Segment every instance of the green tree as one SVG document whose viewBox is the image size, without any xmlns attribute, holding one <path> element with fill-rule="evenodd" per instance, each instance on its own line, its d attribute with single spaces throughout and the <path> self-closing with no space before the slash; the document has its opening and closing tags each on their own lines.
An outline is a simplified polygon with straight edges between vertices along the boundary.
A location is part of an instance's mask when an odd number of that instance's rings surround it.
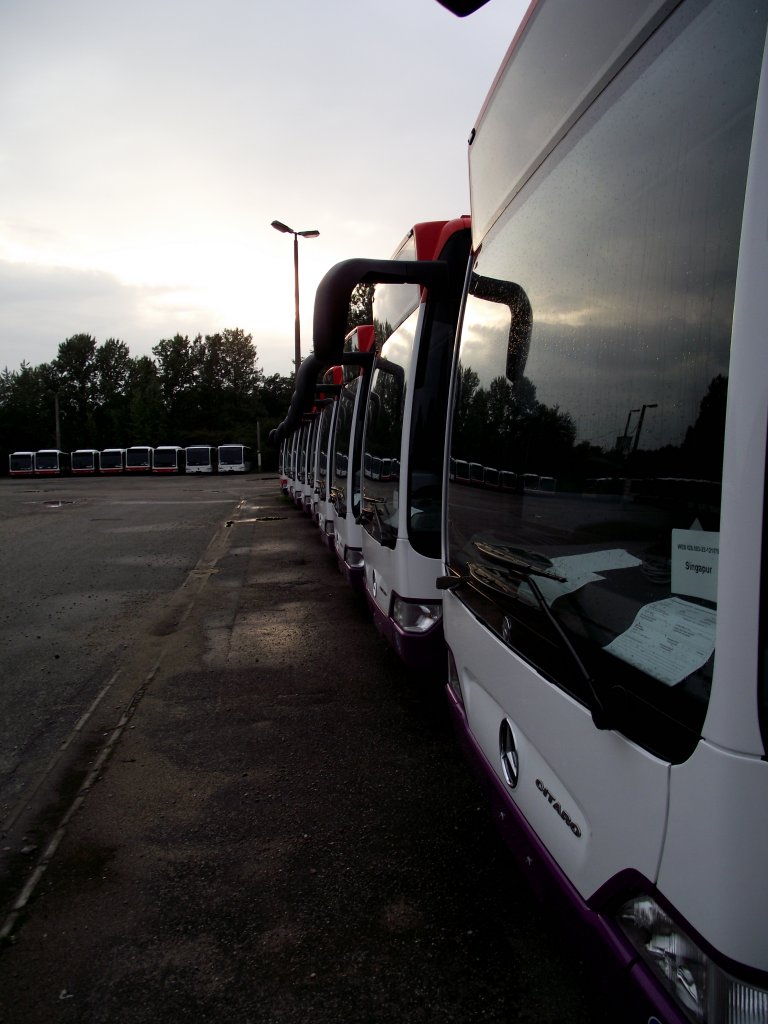
<svg viewBox="0 0 768 1024">
<path fill-rule="evenodd" d="M 91 445 L 95 440 L 95 405 L 97 393 L 96 354 L 96 341 L 90 334 L 78 334 L 70 337 L 59 345 L 57 356 L 52 365 L 62 425 L 62 443 L 66 447 Z"/>
<path fill-rule="evenodd" d="M 97 427 L 95 447 L 99 448 L 120 446 L 121 439 L 128 435 L 130 402 L 129 393 L 129 384 L 131 369 L 131 359 L 128 347 L 124 342 L 114 338 L 110 338 L 95 349 L 97 407 L 96 412 L 96 423 Z"/>
<path fill-rule="evenodd" d="M 164 437 L 167 426 L 167 420 L 161 385 L 159 381 L 155 363 L 147 355 L 131 360 L 128 385 L 130 398 L 128 444 L 146 444 L 155 445 L 167 442 Z"/>
</svg>

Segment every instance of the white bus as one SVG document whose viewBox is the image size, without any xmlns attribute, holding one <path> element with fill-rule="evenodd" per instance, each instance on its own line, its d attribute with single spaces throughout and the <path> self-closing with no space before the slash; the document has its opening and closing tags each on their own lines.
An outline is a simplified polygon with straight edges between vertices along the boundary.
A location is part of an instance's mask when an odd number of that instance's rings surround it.
<svg viewBox="0 0 768 1024">
<path fill-rule="evenodd" d="M 226 444 L 218 446 L 217 452 L 218 458 L 218 473 L 234 472 L 245 473 L 251 470 L 251 459 L 250 448 L 242 444 Z"/>
<path fill-rule="evenodd" d="M 480 431 L 487 463 L 514 472 L 524 486 L 473 489 L 448 482 L 444 530 L 444 630 L 451 653 L 449 695 L 461 736 L 488 784 L 497 817 L 527 878 L 571 908 L 628 987 L 621 1023 L 765 1024 L 768 1019 L 768 616 L 768 555 L 765 519 L 768 383 L 768 90 L 765 0 L 541 0 L 531 5 L 469 139 L 473 253 L 455 363 L 448 459 L 472 461 Z"/>
<path fill-rule="evenodd" d="M 94 449 L 77 449 L 71 453 L 71 470 L 73 475 L 94 475 L 98 472 L 99 466 L 99 451 Z"/>
<path fill-rule="evenodd" d="M 365 567 L 365 591 L 377 627 L 407 665 L 418 670 L 441 669 L 445 662 L 441 594 L 434 583 L 441 570 L 441 516 L 444 433 L 453 343 L 470 246 L 469 217 L 418 224 L 413 227 L 393 255 L 393 261 L 440 260 L 451 270 L 445 286 L 427 290 L 416 284 L 382 283 L 375 286 L 373 308 L 377 350 L 365 421 L 362 508 L 362 550 Z"/>
<path fill-rule="evenodd" d="M 374 328 L 370 325 L 356 327 L 345 339 L 344 348 L 347 360 L 342 363 L 344 380 L 340 390 L 333 442 L 329 449 L 328 485 L 330 498 L 334 511 L 334 545 L 340 569 L 350 584 L 358 590 L 364 590 L 364 561 L 362 552 L 361 495 L 362 441 L 366 404 L 369 394 L 371 365 L 375 347 Z"/>
<path fill-rule="evenodd" d="M 313 500 L 313 517 L 320 531 L 321 538 L 331 550 L 335 551 L 335 509 L 331 499 L 329 483 L 330 475 L 330 462 L 329 455 L 333 448 L 338 407 L 338 398 L 343 382 L 343 367 L 337 366 L 329 369 L 324 376 L 321 394 L 324 401 L 319 421 L 315 458 L 315 484 Z"/>
<path fill-rule="evenodd" d="M 161 445 L 154 449 L 152 464 L 152 472 L 156 474 L 177 474 L 184 473 L 186 469 L 186 449 L 173 445 Z"/>
<path fill-rule="evenodd" d="M 56 449 L 43 449 L 34 453 L 34 476 L 57 476 L 68 475 L 71 470 L 70 457 L 69 453 Z"/>
<path fill-rule="evenodd" d="M 34 457 L 35 453 L 31 451 L 17 451 L 9 454 L 9 472 L 11 476 L 32 476 L 34 472 Z"/>
<path fill-rule="evenodd" d="M 126 449 L 125 458 L 125 469 L 127 473 L 150 473 L 152 469 L 154 449 L 149 446 L 140 446 L 132 446 Z"/>
<path fill-rule="evenodd" d="M 186 462 L 186 472 L 189 474 L 199 473 L 208 474 L 215 472 L 217 451 L 215 447 L 210 445 L 192 445 L 185 448 Z"/>
<path fill-rule="evenodd" d="M 125 472 L 126 454 L 126 449 L 122 448 L 108 448 L 101 451 L 99 457 L 99 466 L 101 474 L 118 474 Z"/>
</svg>

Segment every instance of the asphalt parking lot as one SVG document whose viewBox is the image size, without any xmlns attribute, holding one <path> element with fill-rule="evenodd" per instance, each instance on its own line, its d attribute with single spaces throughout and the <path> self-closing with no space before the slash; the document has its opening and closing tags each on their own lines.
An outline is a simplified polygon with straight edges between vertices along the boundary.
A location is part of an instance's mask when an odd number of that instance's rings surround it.
<svg viewBox="0 0 768 1024">
<path fill-rule="evenodd" d="M 85 726 L 79 761 L 69 764 L 56 793 L 28 822 L 28 854 L 16 856 L 2 883 L 6 937 L 0 956 L 0 1020 L 8 1024 L 187 1021 L 268 1024 L 364 1022 L 539 1022 L 581 1024 L 616 1020 L 562 928 L 532 897 L 495 834 L 480 789 L 457 750 L 440 686 L 408 676 L 373 628 L 367 610 L 339 574 L 315 527 L 278 493 L 276 480 L 248 477 L 238 507 L 218 526 L 139 643 L 122 652 L 121 677 Z"/>
</svg>

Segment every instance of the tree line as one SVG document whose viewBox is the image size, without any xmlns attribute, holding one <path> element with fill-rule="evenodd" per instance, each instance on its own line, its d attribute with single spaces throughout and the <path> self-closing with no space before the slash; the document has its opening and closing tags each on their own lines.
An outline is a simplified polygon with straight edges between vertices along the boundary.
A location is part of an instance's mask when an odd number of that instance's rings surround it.
<svg viewBox="0 0 768 1024">
<path fill-rule="evenodd" d="M 258 364 L 257 349 L 252 336 L 237 327 L 212 334 L 178 335 L 157 342 L 151 356 L 132 357 L 125 342 L 112 337 L 99 344 L 90 334 L 75 334 L 59 344 L 56 359 L 33 367 L 24 361 L 18 370 L 4 369 L 0 376 L 0 451 L 4 453 L 1 471 L 8 472 L 7 456 L 11 451 L 59 447 L 66 452 L 81 448 L 127 447 L 131 445 L 244 443 L 255 449 L 260 439 L 264 469 L 277 468 L 277 453 L 268 442 L 268 433 L 285 417 L 294 389 L 294 375 L 264 375 Z M 350 300 L 347 329 L 372 322 L 373 285 L 356 286 Z"/>
<path fill-rule="evenodd" d="M 135 444 L 179 444 L 241 442 L 255 448 L 260 434 L 267 469 L 277 461 L 267 442 L 268 433 L 284 416 L 294 388 L 293 376 L 265 376 L 259 366 L 253 337 L 237 327 L 209 335 L 177 335 L 157 342 L 150 356 L 132 357 L 125 342 L 112 337 L 100 344 L 89 334 L 76 334 L 62 342 L 53 361 L 35 366 L 23 362 L 18 370 L 5 369 L 0 376 L 0 447 L 6 453 L 19 450 L 125 447 Z"/>
</svg>

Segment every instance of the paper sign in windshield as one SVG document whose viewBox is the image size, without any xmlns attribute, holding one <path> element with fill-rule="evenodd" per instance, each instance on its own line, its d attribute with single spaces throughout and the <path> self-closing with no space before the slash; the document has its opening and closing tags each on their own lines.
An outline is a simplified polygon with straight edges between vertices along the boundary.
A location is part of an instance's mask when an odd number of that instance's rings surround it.
<svg viewBox="0 0 768 1024">
<path fill-rule="evenodd" d="M 672 593 L 704 599 L 716 603 L 719 549 L 719 532 L 693 529 L 689 530 L 673 529 L 672 534 L 671 571 L 671 589 Z"/>
<path fill-rule="evenodd" d="M 715 638 L 716 612 L 675 597 L 645 605 L 638 613 L 630 628 L 603 649 L 667 685 L 676 685 L 707 662 L 714 650 Z"/>
<path fill-rule="evenodd" d="M 630 568 L 640 565 L 640 560 L 623 549 L 610 549 L 584 553 L 577 555 L 554 557 L 551 561 L 551 572 L 566 578 L 565 583 L 536 576 L 536 581 L 547 604 L 551 606 L 558 598 L 578 590 L 590 583 L 603 581 L 605 577 L 601 573 L 612 570 Z M 521 583 L 518 596 L 533 605 L 537 604 L 535 598 L 527 584 Z"/>
</svg>

